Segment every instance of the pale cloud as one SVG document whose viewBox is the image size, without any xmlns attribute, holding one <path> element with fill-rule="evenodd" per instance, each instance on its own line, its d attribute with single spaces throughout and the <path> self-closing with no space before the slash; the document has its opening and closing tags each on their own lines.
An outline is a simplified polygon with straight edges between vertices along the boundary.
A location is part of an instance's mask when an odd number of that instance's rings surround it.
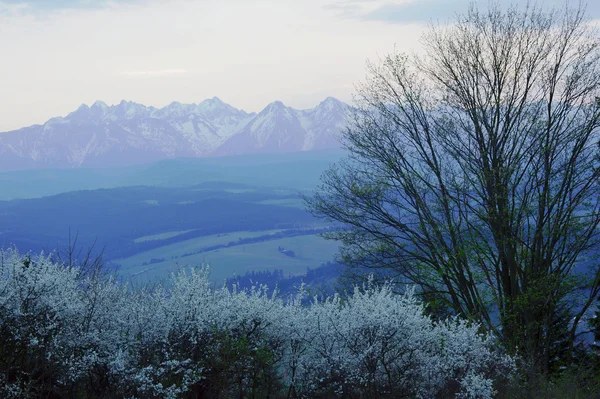
<svg viewBox="0 0 600 399">
<path fill-rule="evenodd" d="M 389 23 L 402 24 L 420 22 L 447 22 L 451 20 L 458 14 L 465 12 L 472 0 L 333 0 L 329 7 L 338 11 L 340 16 L 369 21 L 379 21 Z M 547 10 L 554 8 L 559 10 L 563 9 L 567 3 L 571 7 L 575 7 L 579 4 L 577 0 L 573 0 L 568 3 L 562 0 L 545 0 L 531 3 Z M 589 18 L 596 19 L 600 18 L 600 1 L 582 1 Z M 520 4 L 512 0 L 496 0 L 492 2 L 506 8 Z M 483 8 L 487 7 L 490 3 L 481 0 L 476 2 Z"/>
<path fill-rule="evenodd" d="M 391 6 L 395 7 L 399 6 L 401 7 L 417 1 L 418 0 L 331 0 L 325 7 L 336 12 L 338 17 L 347 18 L 354 18 L 363 19 L 373 13 L 382 8 Z"/>
<path fill-rule="evenodd" d="M 30 0 L 0 0 L 0 110 L 0 132 L 44 121 L 51 117 L 66 114 L 84 103 L 90 104 L 99 99 L 112 104 L 125 99 L 158 107 L 176 101 L 191 103 L 215 96 L 248 111 L 259 111 L 271 101 L 278 100 L 297 108 L 311 108 L 329 94 L 350 102 L 354 85 L 364 79 L 366 59 L 376 59 L 392 51 L 419 51 L 419 36 L 432 18 L 442 19 L 456 12 L 466 11 L 465 0 Z M 587 7 L 593 17 L 599 13 L 600 5 L 592 4 Z M 553 5 L 563 0 L 545 0 Z M 488 0 L 479 0 L 483 7 Z"/>
<path fill-rule="evenodd" d="M 0 0 L 0 11 L 4 7 L 20 7 L 29 9 L 32 12 L 43 12 L 73 9 L 96 9 L 121 5 L 121 4 L 137 2 L 143 0 Z"/>
<path fill-rule="evenodd" d="M 0 21 L 5 21 L 9 18 L 20 16 L 32 11 L 30 6 L 25 3 L 12 3 L 4 2 L 0 0 Z"/>
<path fill-rule="evenodd" d="M 382 3 L 361 15 L 361 18 L 365 20 L 375 20 L 390 23 L 403 23 L 419 21 L 425 22 L 436 21 L 445 22 L 453 17 L 458 13 L 464 12 L 468 7 L 471 0 L 422 0 L 399 3 L 387 1 Z"/>
<path fill-rule="evenodd" d="M 164 76 L 185 74 L 189 72 L 184 69 L 166 69 L 164 70 L 145 70 L 125 71 L 121 71 L 121 75 L 133 77 L 159 77 Z"/>
<path fill-rule="evenodd" d="M 350 102 L 354 84 L 365 78 L 365 61 L 389 53 L 395 46 L 407 51 L 417 45 L 423 24 L 394 25 L 378 21 L 364 21 L 353 18 L 340 18 L 337 12 L 328 7 L 333 3 L 327 0 L 147 0 L 135 2 L 107 2 L 103 8 L 63 8 L 39 12 L 27 7 L 0 13 L 0 87 L 1 131 L 44 122 L 51 117 L 66 114 L 84 103 L 90 104 L 97 100 L 115 104 L 124 99 L 158 107 L 177 101 L 190 103 L 217 96 L 235 106 L 250 111 L 259 111 L 271 101 L 278 100 L 298 108 L 312 107 L 329 94 Z M 374 5 L 358 5 L 366 10 Z"/>
</svg>

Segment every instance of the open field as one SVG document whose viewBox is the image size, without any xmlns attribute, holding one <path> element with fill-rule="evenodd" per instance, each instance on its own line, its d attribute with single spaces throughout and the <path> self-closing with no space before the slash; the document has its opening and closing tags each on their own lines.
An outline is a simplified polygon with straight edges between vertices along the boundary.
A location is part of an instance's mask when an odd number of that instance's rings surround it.
<svg viewBox="0 0 600 399">
<path fill-rule="evenodd" d="M 282 199 L 271 199 L 259 201 L 256 203 L 267 205 L 272 205 L 292 207 L 302 209 L 306 208 L 303 201 L 301 198 L 284 198 Z"/>
<path fill-rule="evenodd" d="M 267 232 L 271 230 L 309 228 L 318 221 L 307 212 L 298 207 L 259 203 L 266 200 L 283 200 L 291 198 L 276 194 L 272 188 L 257 188 L 224 182 L 214 182 L 195 187 L 175 187 L 171 188 L 140 186 L 70 192 L 41 198 L 9 201 L 0 201 L 0 226 L 5 233 L 0 238 L 0 245 L 14 245 L 23 251 L 39 252 L 63 247 L 68 242 L 69 232 L 78 237 L 78 245 L 84 247 L 93 246 L 106 249 L 104 253 L 107 260 L 121 259 L 156 248 L 195 238 L 219 234 L 241 232 Z M 243 233 L 230 237 L 220 237 L 217 242 L 199 243 L 200 246 L 224 245 L 231 241 L 266 234 L 262 233 L 247 234 Z M 174 254 L 153 254 L 148 259 L 170 259 Z M 182 252 L 177 250 L 175 256 Z"/>
<path fill-rule="evenodd" d="M 114 261 L 121 264 L 120 275 L 135 277 L 145 281 L 165 278 L 171 273 L 182 267 L 210 264 L 211 270 L 211 280 L 219 283 L 234 275 L 243 275 L 249 271 L 272 270 L 281 269 L 287 274 L 299 275 L 306 272 L 307 267 L 315 268 L 328 261 L 332 260 L 337 252 L 338 244 L 324 239 L 316 235 L 306 235 L 279 239 L 218 249 L 197 254 L 146 265 L 142 265 L 151 255 L 147 253 L 156 251 L 156 256 L 160 255 L 166 258 L 165 254 L 174 254 L 179 250 L 178 256 L 192 248 L 192 243 L 181 247 L 180 243 L 147 251 L 143 257 L 139 254 L 131 257 Z M 278 247 L 282 247 L 295 253 L 295 257 L 288 256 L 278 251 Z M 261 235 L 267 232 L 257 232 Z"/>
<path fill-rule="evenodd" d="M 229 189 L 225 189 L 222 191 L 234 194 L 239 194 L 255 192 L 258 190 L 251 188 L 244 189 L 244 188 L 237 189 L 231 188 Z"/>
<path fill-rule="evenodd" d="M 274 230 L 252 231 L 240 231 L 202 236 L 154 248 L 134 255 L 126 258 L 116 259 L 113 261 L 121 266 L 121 270 L 125 271 L 133 265 L 140 265 L 145 262 L 149 262 L 151 259 L 162 258 L 170 260 L 181 256 L 182 254 L 195 252 L 207 247 L 218 245 L 224 245 L 232 241 L 236 241 L 240 238 L 252 238 L 264 235 L 275 234 L 284 230 Z M 164 235 L 169 233 L 162 233 Z"/>
<path fill-rule="evenodd" d="M 188 229 L 190 230 L 174 231 L 145 236 L 134 239 L 134 243 L 138 243 L 142 242 L 151 241 L 162 240 L 179 236 L 180 235 L 195 231 L 195 229 Z"/>
<path fill-rule="evenodd" d="M 313 235 L 331 226 L 309 214 L 304 208 L 297 189 L 283 186 L 261 187 L 227 181 L 212 181 L 193 186 L 163 187 L 141 185 L 106 189 L 74 191 L 40 198 L 0 201 L 0 245 L 13 245 L 25 252 L 63 250 L 75 236 L 78 248 L 95 248 L 103 251 L 104 259 L 126 278 L 135 275 L 163 278 L 178 267 L 174 263 L 198 265 L 209 261 L 213 267 L 213 279 L 218 281 L 236 274 L 244 274 L 249 270 L 267 270 L 280 269 L 293 274 L 304 273 L 307 267 L 316 268 L 323 262 L 331 261 L 337 246 Z M 278 245 L 292 252 L 279 252 Z"/>
</svg>

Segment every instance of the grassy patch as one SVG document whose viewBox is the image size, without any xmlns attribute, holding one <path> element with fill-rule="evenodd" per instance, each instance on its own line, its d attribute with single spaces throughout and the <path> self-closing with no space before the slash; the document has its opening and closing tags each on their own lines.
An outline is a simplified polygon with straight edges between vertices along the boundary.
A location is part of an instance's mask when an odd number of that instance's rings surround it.
<svg viewBox="0 0 600 399">
<path fill-rule="evenodd" d="M 271 199 L 267 200 L 259 201 L 256 203 L 267 205 L 272 205 L 292 207 L 302 209 L 306 208 L 305 207 L 302 199 L 298 198 L 285 198 L 283 199 Z"/>
<path fill-rule="evenodd" d="M 194 231 L 196 229 L 189 229 L 191 230 L 187 230 L 167 232 L 151 235 L 149 235 L 141 237 L 134 239 L 134 243 L 137 243 L 151 241 L 162 240 L 174 237 Z"/>
<path fill-rule="evenodd" d="M 160 256 L 167 260 L 149 265 L 144 265 L 132 261 L 133 257 L 116 262 L 122 265 L 121 272 L 127 275 L 140 277 L 145 280 L 150 280 L 167 277 L 171 273 L 182 267 L 193 266 L 198 266 L 202 264 L 209 264 L 211 268 L 211 280 L 220 283 L 228 277 L 235 275 L 243 275 L 247 272 L 253 270 L 257 271 L 283 269 L 286 274 L 298 275 L 306 272 L 307 267 L 315 268 L 328 261 L 332 260 L 337 252 L 338 244 L 331 241 L 327 241 L 316 235 L 309 235 L 285 238 L 218 249 L 176 259 L 166 259 L 166 253 L 159 248 L 154 257 Z M 287 256 L 278 251 L 278 246 L 295 252 L 295 257 Z"/>
<path fill-rule="evenodd" d="M 190 253 L 198 251 L 204 248 L 216 245 L 223 245 L 232 241 L 236 241 L 240 238 L 251 238 L 269 234 L 273 234 L 284 230 L 266 230 L 262 231 L 241 231 L 203 236 L 166 245 L 142 252 L 126 258 L 116 259 L 114 261 L 122 266 L 122 270 L 128 274 L 127 270 L 133 266 L 137 265 L 141 265 L 145 262 L 149 262 L 151 259 L 164 258 L 168 260 L 175 259 L 186 253 Z"/>
<path fill-rule="evenodd" d="M 223 191 L 229 193 L 238 194 L 254 192 L 257 190 L 253 188 L 243 188 L 238 189 L 232 188 L 228 188 L 221 191 Z"/>
</svg>

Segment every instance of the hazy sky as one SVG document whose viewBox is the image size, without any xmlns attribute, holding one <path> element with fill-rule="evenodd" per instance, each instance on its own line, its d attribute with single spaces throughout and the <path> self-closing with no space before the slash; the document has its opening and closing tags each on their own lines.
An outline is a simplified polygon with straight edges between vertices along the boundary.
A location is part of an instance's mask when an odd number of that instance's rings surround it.
<svg viewBox="0 0 600 399">
<path fill-rule="evenodd" d="M 296 108 L 311 108 L 329 95 L 349 102 L 355 84 L 365 77 L 365 61 L 382 56 L 396 48 L 403 50 L 416 49 L 422 29 L 431 21 L 447 22 L 455 13 L 466 10 L 468 0 L 112 0 L 0 0 L 0 132 L 42 122 L 54 116 L 63 116 L 82 104 L 102 100 L 111 105 L 124 99 L 159 107 L 174 101 L 190 103 L 216 96 L 236 107 L 257 112 L 271 101 L 278 100 Z M 587 7 L 593 17 L 600 13 L 600 6 L 591 4 Z M 564 3 L 558 0 L 548 0 L 547 4 Z"/>
</svg>

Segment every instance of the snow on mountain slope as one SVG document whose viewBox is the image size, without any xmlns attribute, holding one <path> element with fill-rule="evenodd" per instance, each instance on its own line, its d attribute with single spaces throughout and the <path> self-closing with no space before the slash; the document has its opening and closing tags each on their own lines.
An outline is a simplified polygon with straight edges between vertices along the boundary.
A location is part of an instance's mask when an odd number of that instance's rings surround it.
<svg viewBox="0 0 600 399">
<path fill-rule="evenodd" d="M 316 149 L 335 148 L 339 147 L 338 135 L 345 125 L 347 114 L 347 105 L 335 99 L 330 97 L 313 109 L 305 110 L 295 110 L 278 101 L 272 103 L 252 119 L 240 133 L 233 136 L 220 146 L 215 154 L 222 155 L 229 155 L 249 153 L 263 153 L 305 151 Z"/>
<path fill-rule="evenodd" d="M 214 97 L 195 104 L 182 104 L 177 101 L 159 109 L 127 101 L 111 106 L 97 100 L 91 107 L 83 105 L 65 117 L 52 118 L 43 125 L 36 125 L 0 134 L 0 170 L 9 170 L 54 167 L 88 167 L 125 165 L 178 157 L 197 157 L 255 153 L 270 153 L 300 151 L 339 147 L 337 135 L 345 123 L 347 105 L 333 98 L 328 98 L 313 109 L 300 111 L 286 106 L 278 101 L 272 103 L 259 113 L 247 113 L 231 106 Z"/>
<path fill-rule="evenodd" d="M 301 118 L 304 122 L 307 134 L 303 149 L 306 150 L 313 148 L 335 148 L 339 146 L 339 134 L 346 125 L 348 106 L 340 101 L 332 97 L 328 97 L 316 107 L 310 110 L 301 111 Z"/>
</svg>

